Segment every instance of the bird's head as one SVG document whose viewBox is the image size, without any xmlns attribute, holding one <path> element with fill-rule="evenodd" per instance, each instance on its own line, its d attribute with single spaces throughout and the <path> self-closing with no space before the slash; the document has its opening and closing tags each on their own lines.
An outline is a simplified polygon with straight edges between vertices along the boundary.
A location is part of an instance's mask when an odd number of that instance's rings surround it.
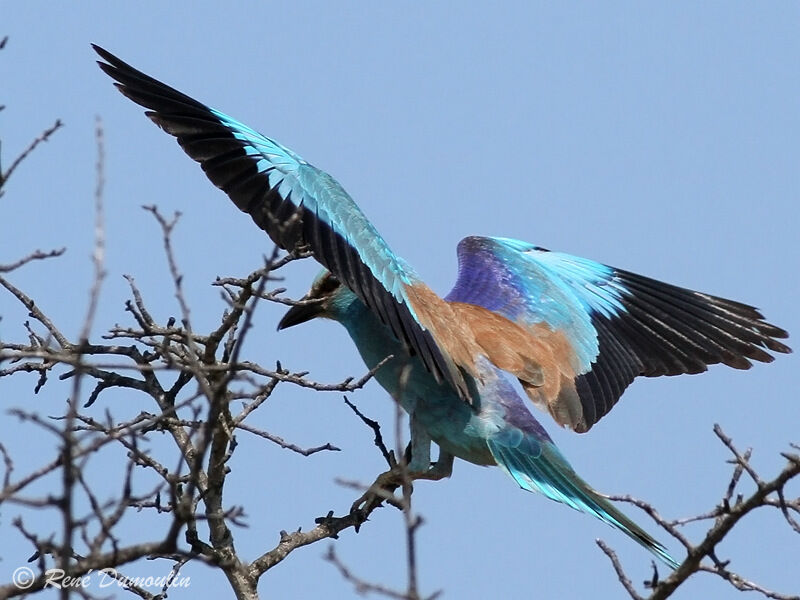
<svg viewBox="0 0 800 600">
<path fill-rule="evenodd" d="M 278 324 L 278 330 L 285 329 L 316 318 L 327 318 L 335 320 L 342 320 L 350 306 L 357 297 L 348 287 L 344 285 L 334 275 L 324 268 L 315 278 L 309 291 L 302 299 L 303 304 L 292 306 L 286 313 Z"/>
</svg>

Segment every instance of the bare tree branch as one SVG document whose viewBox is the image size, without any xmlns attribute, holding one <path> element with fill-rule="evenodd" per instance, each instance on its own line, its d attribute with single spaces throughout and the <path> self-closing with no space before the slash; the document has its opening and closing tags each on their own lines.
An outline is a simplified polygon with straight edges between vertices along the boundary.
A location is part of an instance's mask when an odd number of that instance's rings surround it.
<svg viewBox="0 0 800 600">
<path fill-rule="evenodd" d="M 0 273 L 7 273 L 17 269 L 32 261 L 41 260 L 57 257 L 63 255 L 67 248 L 61 248 L 55 250 L 45 251 L 37 250 L 9 264 L 0 264 Z"/>
<path fill-rule="evenodd" d="M 135 324 L 130 327 L 114 327 L 103 337 L 124 340 L 127 345 L 93 343 L 90 339 L 103 270 L 102 186 L 98 183 L 93 283 L 79 340 L 73 342 L 30 296 L 0 277 L 0 284 L 27 309 L 35 325 L 26 325 L 29 342 L 0 342 L 0 361 L 13 363 L 0 371 L 0 378 L 27 372 L 47 373 L 60 369 L 59 380 L 72 379 L 72 390 L 65 414 L 50 422 L 29 411 L 12 411 L 22 421 L 42 428 L 60 440 L 61 455 L 34 472 L 14 480 L 12 456 L 3 453 L 6 470 L 0 502 L 30 507 L 53 508 L 61 511 L 64 524 L 60 543 L 51 542 L 53 534 L 41 536 L 18 524 L 33 547 L 40 571 L 26 592 L 45 588 L 53 559 L 63 577 L 81 577 L 101 562 L 113 570 L 143 556 L 138 550 L 146 547 L 150 558 L 162 558 L 183 563 L 199 560 L 222 570 L 238 598 L 256 598 L 258 579 L 297 549 L 362 525 L 376 507 L 339 517 L 330 515 L 316 519 L 316 526 L 307 532 L 282 533 L 278 544 L 249 564 L 239 556 L 231 526 L 244 525 L 242 507 L 226 507 L 222 491 L 228 474 L 227 464 L 236 448 L 235 429 L 241 429 L 308 457 L 323 450 L 339 450 L 330 442 L 306 449 L 245 422 L 282 383 L 322 391 L 352 392 L 364 386 L 382 364 L 359 379 L 350 378 L 331 385 L 310 380 L 305 372 L 292 373 L 279 365 L 273 370 L 239 358 L 243 339 L 250 326 L 254 304 L 263 299 L 286 300 L 266 289 L 267 282 L 274 280 L 273 271 L 295 259 L 272 255 L 261 268 L 244 278 L 229 278 L 216 282 L 225 290 L 229 308 L 223 314 L 218 327 L 206 336 L 193 332 L 189 326 L 188 302 L 183 296 L 180 273 L 172 251 L 171 236 L 175 223 L 165 220 L 154 206 L 150 209 L 160 225 L 176 296 L 186 307 L 181 323 L 158 324 L 132 278 L 128 278 L 133 298 L 126 307 Z M 119 444 L 125 448 L 128 458 L 119 495 L 115 500 L 101 502 L 88 482 L 81 477 L 81 468 L 104 448 Z M 107 408 L 104 421 L 82 413 L 81 408 L 96 407 L 110 388 L 126 389 L 153 400 L 158 410 L 118 423 Z M 127 511 L 149 509 L 167 518 L 161 538 L 147 545 L 126 546 L 113 531 Z M 169 432 L 182 458 L 175 468 L 140 449 L 151 432 Z M 57 497 L 24 496 L 25 490 L 48 475 L 61 472 L 63 492 Z M 131 474 L 138 468 L 155 472 L 162 483 L 150 489 L 136 491 Z M 85 498 L 92 510 L 86 516 L 74 515 L 75 496 Z M 245 400 L 245 406 L 236 416 L 229 414 L 230 399 Z M 132 584 L 129 591 L 143 598 L 156 597 L 149 591 Z M 96 382 L 85 396 L 79 382 L 87 376 Z M 209 536 L 203 540 L 196 522 L 207 522 Z M 197 383 L 197 392 L 188 395 L 182 392 L 189 382 Z M 121 582 L 126 577 L 115 571 Z M 182 529 L 185 546 L 179 540 Z M 164 380 L 174 374 L 171 384 Z M 79 544 L 86 552 L 75 551 Z M 13 591 L 6 585 L 2 593 Z"/>
<path fill-rule="evenodd" d="M 25 150 L 13 160 L 9 168 L 4 172 L 0 166 L 0 198 L 4 193 L 3 188 L 13 173 L 26 158 L 36 149 L 38 145 L 49 140 L 54 133 L 63 126 L 62 120 L 57 119 L 53 125 L 45 130 L 36 138 L 35 138 Z M 3 39 L 4 45 L 7 37 Z"/>
<path fill-rule="evenodd" d="M 644 511 L 653 521 L 683 544 L 687 551 L 687 556 L 679 568 L 662 580 L 658 579 L 657 572 L 649 586 L 653 590 L 646 600 L 662 600 L 669 597 L 694 574 L 702 572 L 717 575 L 738 590 L 757 592 L 767 598 L 778 600 L 800 600 L 800 596 L 780 593 L 753 582 L 728 568 L 729 561 L 720 560 L 717 555 L 717 547 L 740 521 L 757 508 L 770 507 L 779 509 L 789 525 L 796 533 L 800 533 L 790 512 L 800 513 L 800 497 L 787 501 L 785 497 L 785 486 L 800 474 L 800 455 L 783 453 L 787 463 L 780 473 L 767 482 L 761 477 L 750 463 L 752 448 L 741 453 L 717 423 L 714 427 L 714 433 L 732 454 L 734 467 L 730 482 L 725 491 L 719 504 L 713 509 L 697 515 L 670 521 L 662 517 L 654 507 L 645 501 L 629 496 L 605 496 L 612 500 L 631 503 Z M 645 598 L 635 591 L 618 558 L 611 548 L 599 539 L 597 543 L 609 558 L 622 586 L 634 600 Z M 703 520 L 713 520 L 713 524 L 699 543 L 694 544 L 679 530 L 681 526 Z M 743 473 L 747 473 L 757 489 L 748 496 L 739 494 L 735 503 L 731 501 Z M 712 564 L 703 563 L 708 558 Z"/>
<path fill-rule="evenodd" d="M 328 546 L 324 559 L 334 565 L 344 579 L 353 585 L 356 592 L 361 595 L 375 594 L 379 596 L 396 600 L 419 600 L 420 597 L 410 596 L 406 593 L 396 591 L 383 585 L 367 581 L 360 578 L 353 574 L 351 570 L 339 559 L 335 552 L 333 545 Z M 424 598 L 426 600 L 434 600 L 440 597 L 442 592 L 438 591 L 431 595 Z"/>
</svg>

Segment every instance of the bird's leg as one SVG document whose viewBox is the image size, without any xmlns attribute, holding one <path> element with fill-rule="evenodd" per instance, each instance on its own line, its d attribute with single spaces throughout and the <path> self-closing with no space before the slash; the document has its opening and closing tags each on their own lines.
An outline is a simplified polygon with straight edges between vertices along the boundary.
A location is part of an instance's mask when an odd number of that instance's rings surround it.
<svg viewBox="0 0 800 600">
<path fill-rule="evenodd" d="M 421 473 L 429 470 L 431 466 L 431 438 L 417 420 L 412 413 L 410 420 L 410 451 L 411 457 L 407 463 L 406 470 L 410 473 Z"/>
<path fill-rule="evenodd" d="M 406 464 L 395 464 L 387 471 L 378 476 L 375 481 L 364 494 L 355 501 L 351 508 L 351 512 L 362 510 L 376 506 L 384 501 L 400 508 L 403 508 L 394 496 L 394 491 L 406 481 L 410 483 L 417 479 L 438 480 L 451 476 L 454 456 L 441 449 L 436 463 L 431 464 L 431 439 L 427 433 L 412 416 L 410 420 L 411 430 L 411 441 L 406 451 Z"/>
<path fill-rule="evenodd" d="M 414 478 L 419 479 L 424 479 L 436 481 L 441 479 L 450 477 L 452 473 L 454 460 L 454 455 L 451 454 L 440 448 L 439 456 L 436 462 L 425 472 Z"/>
<path fill-rule="evenodd" d="M 452 474 L 454 456 L 440 448 L 436 463 L 431 464 L 431 438 L 416 420 L 412 416 L 411 421 L 411 458 L 407 465 L 408 476 L 413 480 L 419 479 L 438 480 L 448 477 Z"/>
</svg>

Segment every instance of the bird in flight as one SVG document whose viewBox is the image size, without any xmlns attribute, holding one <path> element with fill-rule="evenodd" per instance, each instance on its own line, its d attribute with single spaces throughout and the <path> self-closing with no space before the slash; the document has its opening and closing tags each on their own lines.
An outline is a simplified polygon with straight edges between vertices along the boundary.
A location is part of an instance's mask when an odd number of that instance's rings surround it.
<svg viewBox="0 0 800 600">
<path fill-rule="evenodd" d="M 444 299 L 431 290 L 402 258 L 394 253 L 339 182 L 287 148 L 230 117 L 146 75 L 95 44 L 100 66 L 126 97 L 147 109 L 146 115 L 176 140 L 187 154 L 200 164 L 207 177 L 283 249 L 307 248 L 324 267 L 306 298 L 318 301 L 292 307 L 278 324 L 281 329 L 322 316 L 342 323 L 370 370 L 392 356 L 375 374 L 378 381 L 410 416 L 411 438 L 409 472 L 414 479 L 438 479 L 451 475 L 454 456 L 479 465 L 498 465 L 522 487 L 596 517 L 627 534 L 673 568 L 678 565 L 664 547 L 578 476 L 506 377 L 515 377 L 530 400 L 564 427 L 583 434 L 608 413 L 634 378 L 704 372 L 709 365 L 722 363 L 738 369 L 750 369 L 751 361 L 772 362 L 771 352 L 791 352 L 781 341 L 788 332 L 771 324 L 752 306 L 683 288 L 585 259 L 509 238 L 468 236 L 458 244 L 458 280 Z M 439 445 L 439 459 L 431 465 L 430 443 Z"/>
</svg>

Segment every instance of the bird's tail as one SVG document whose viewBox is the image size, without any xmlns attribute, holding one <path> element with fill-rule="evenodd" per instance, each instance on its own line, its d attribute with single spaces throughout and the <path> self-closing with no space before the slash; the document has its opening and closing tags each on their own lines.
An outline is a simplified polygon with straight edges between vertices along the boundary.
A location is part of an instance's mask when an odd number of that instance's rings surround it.
<svg viewBox="0 0 800 600">
<path fill-rule="evenodd" d="M 539 492 L 551 499 L 565 504 L 575 509 L 592 515 L 623 532 L 647 549 L 673 569 L 677 569 L 679 564 L 668 552 L 664 546 L 657 541 L 607 500 L 602 497 L 577 475 L 564 457 L 552 442 L 534 440 L 525 435 L 527 444 L 517 439 L 515 444 L 505 444 L 502 437 L 489 439 L 489 447 L 498 465 L 510 475 L 526 491 Z"/>
</svg>

